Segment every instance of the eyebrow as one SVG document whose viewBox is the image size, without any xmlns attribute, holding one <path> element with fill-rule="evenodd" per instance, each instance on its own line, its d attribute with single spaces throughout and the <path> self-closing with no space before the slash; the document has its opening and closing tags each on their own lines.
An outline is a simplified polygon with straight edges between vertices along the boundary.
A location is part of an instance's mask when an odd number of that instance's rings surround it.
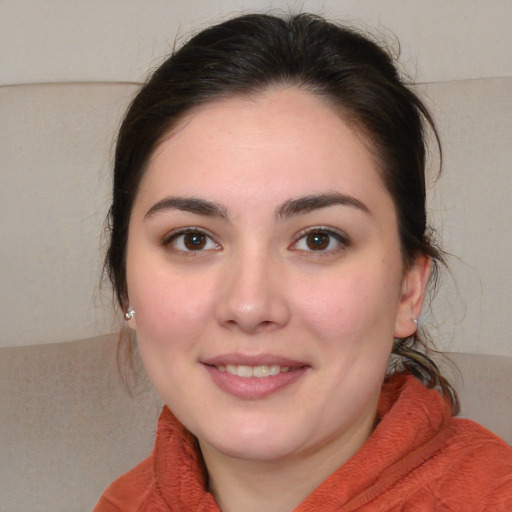
<svg viewBox="0 0 512 512">
<path fill-rule="evenodd" d="M 358 209 L 370 215 L 368 207 L 355 197 L 335 192 L 322 194 L 310 195 L 288 200 L 283 203 L 276 211 L 276 217 L 284 220 L 294 216 L 308 213 L 312 211 L 337 205 L 347 206 Z M 192 197 L 168 197 L 159 201 L 152 206 L 144 216 L 145 220 L 157 214 L 172 210 L 178 210 L 188 212 L 199 215 L 209 217 L 219 218 L 226 221 L 229 220 L 228 210 L 224 205 L 203 199 Z"/>
<path fill-rule="evenodd" d="M 347 206 L 358 209 L 365 213 L 370 214 L 370 210 L 363 202 L 352 196 L 335 192 L 330 193 L 304 196 L 296 199 L 291 199 L 287 201 L 277 210 L 276 215 L 279 218 L 286 219 L 293 216 L 308 213 L 312 211 L 337 205 Z"/>
<path fill-rule="evenodd" d="M 151 207 L 145 215 L 144 220 L 160 213 L 171 210 L 179 210 L 203 216 L 219 218 L 224 220 L 228 220 L 228 211 L 226 207 L 221 204 L 202 199 L 191 197 L 168 197 L 159 201 Z"/>
</svg>

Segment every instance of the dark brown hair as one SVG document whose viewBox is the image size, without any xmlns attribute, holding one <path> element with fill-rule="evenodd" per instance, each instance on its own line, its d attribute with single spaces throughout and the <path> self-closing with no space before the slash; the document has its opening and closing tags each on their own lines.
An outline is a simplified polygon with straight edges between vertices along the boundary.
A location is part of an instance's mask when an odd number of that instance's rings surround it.
<svg viewBox="0 0 512 512">
<path fill-rule="evenodd" d="M 272 87 L 296 86 L 326 99 L 352 127 L 362 135 L 376 159 L 384 183 L 394 202 L 397 213 L 403 258 L 406 267 L 411 266 L 419 253 L 429 256 L 433 263 L 433 278 L 435 282 L 438 264 L 443 262 L 442 254 L 433 241 L 427 224 L 425 172 L 426 160 L 426 132 L 428 127 L 440 146 L 434 122 L 425 106 L 400 75 L 391 55 L 367 37 L 352 29 L 334 24 L 314 15 L 302 14 L 281 18 L 276 16 L 253 14 L 238 17 L 201 31 L 175 52 L 155 71 L 133 101 L 120 128 L 115 154 L 113 200 L 108 219 L 110 241 L 106 261 L 106 268 L 121 307 L 127 308 L 126 267 L 125 263 L 128 228 L 132 206 L 149 158 L 160 141 L 185 115 L 206 104 L 225 97 L 256 94 Z M 457 395 L 428 355 L 430 344 L 418 332 L 408 338 L 396 340 L 393 352 L 398 358 L 397 369 L 411 372 L 428 386 L 440 388 L 455 413 L 458 409 Z"/>
</svg>

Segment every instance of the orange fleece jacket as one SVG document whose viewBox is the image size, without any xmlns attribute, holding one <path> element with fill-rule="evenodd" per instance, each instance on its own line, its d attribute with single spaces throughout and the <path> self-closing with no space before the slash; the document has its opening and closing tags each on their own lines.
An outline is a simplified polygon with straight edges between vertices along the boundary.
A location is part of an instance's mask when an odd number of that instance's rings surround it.
<svg viewBox="0 0 512 512">
<path fill-rule="evenodd" d="M 358 452 L 310 494 L 294 512 L 350 512 L 354 511 L 411 512 L 435 511 L 466 512 L 512 512 L 512 449 L 505 442 L 474 422 L 451 417 L 449 408 L 437 391 L 427 389 L 423 384 L 410 375 L 395 375 L 383 385 L 379 406 L 379 424 L 368 440 Z M 194 438 L 165 407 L 159 420 L 155 446 L 151 456 L 128 473 L 116 480 L 105 492 L 93 512 L 219 512 L 219 508 L 205 486 L 205 470 Z"/>
</svg>

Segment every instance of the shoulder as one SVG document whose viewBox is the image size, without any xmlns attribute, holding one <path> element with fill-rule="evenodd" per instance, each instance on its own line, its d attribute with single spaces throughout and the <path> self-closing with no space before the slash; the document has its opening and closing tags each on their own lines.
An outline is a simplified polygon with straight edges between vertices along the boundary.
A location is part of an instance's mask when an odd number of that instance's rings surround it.
<svg viewBox="0 0 512 512">
<path fill-rule="evenodd" d="M 94 512 L 132 512 L 146 510 L 145 505 L 152 493 L 153 481 L 153 472 L 152 457 L 149 457 L 131 470 L 117 479 L 107 487 L 93 511 Z"/>
<path fill-rule="evenodd" d="M 452 418 L 446 428 L 448 433 L 439 449 L 426 464 L 431 477 L 426 486 L 454 504 L 467 504 L 466 510 L 471 510 L 501 512 L 512 512 L 512 448 L 501 439 L 477 423 L 466 419 Z"/>
<path fill-rule="evenodd" d="M 452 418 L 448 426 L 450 433 L 446 441 L 447 447 L 451 449 L 452 453 L 452 457 L 458 453 L 466 462 L 468 458 L 479 460 L 481 464 L 486 464 L 489 460 L 494 462 L 494 467 L 497 461 L 502 461 L 504 467 L 512 471 L 512 448 L 503 440 L 479 424 L 471 420 L 458 418 Z"/>
<path fill-rule="evenodd" d="M 383 413 L 380 432 L 376 430 L 373 444 L 369 441 L 368 446 L 373 446 L 373 455 L 391 444 L 394 448 L 380 484 L 388 503 L 392 493 L 398 508 L 405 503 L 416 506 L 423 503 L 428 510 L 448 510 L 466 512 L 512 512 L 512 448 L 501 439 L 480 425 L 472 421 L 451 416 L 449 406 L 437 391 L 427 388 L 414 377 L 399 375 L 389 380 L 380 406 Z"/>
</svg>

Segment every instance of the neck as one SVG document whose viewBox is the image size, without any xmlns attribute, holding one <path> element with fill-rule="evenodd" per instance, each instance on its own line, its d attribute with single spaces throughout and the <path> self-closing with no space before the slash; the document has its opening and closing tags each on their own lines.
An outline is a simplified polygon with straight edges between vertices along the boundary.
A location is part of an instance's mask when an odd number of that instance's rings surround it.
<svg viewBox="0 0 512 512">
<path fill-rule="evenodd" d="M 357 426 L 353 431 L 320 447 L 301 454 L 284 457 L 280 460 L 260 461 L 237 459 L 218 452 L 212 446 L 200 443 L 202 452 L 209 476 L 209 488 L 222 512 L 259 512 L 263 509 L 267 512 L 291 512 L 317 487 L 357 452 L 371 434 L 374 423 L 374 417 L 371 420 Z"/>
</svg>

